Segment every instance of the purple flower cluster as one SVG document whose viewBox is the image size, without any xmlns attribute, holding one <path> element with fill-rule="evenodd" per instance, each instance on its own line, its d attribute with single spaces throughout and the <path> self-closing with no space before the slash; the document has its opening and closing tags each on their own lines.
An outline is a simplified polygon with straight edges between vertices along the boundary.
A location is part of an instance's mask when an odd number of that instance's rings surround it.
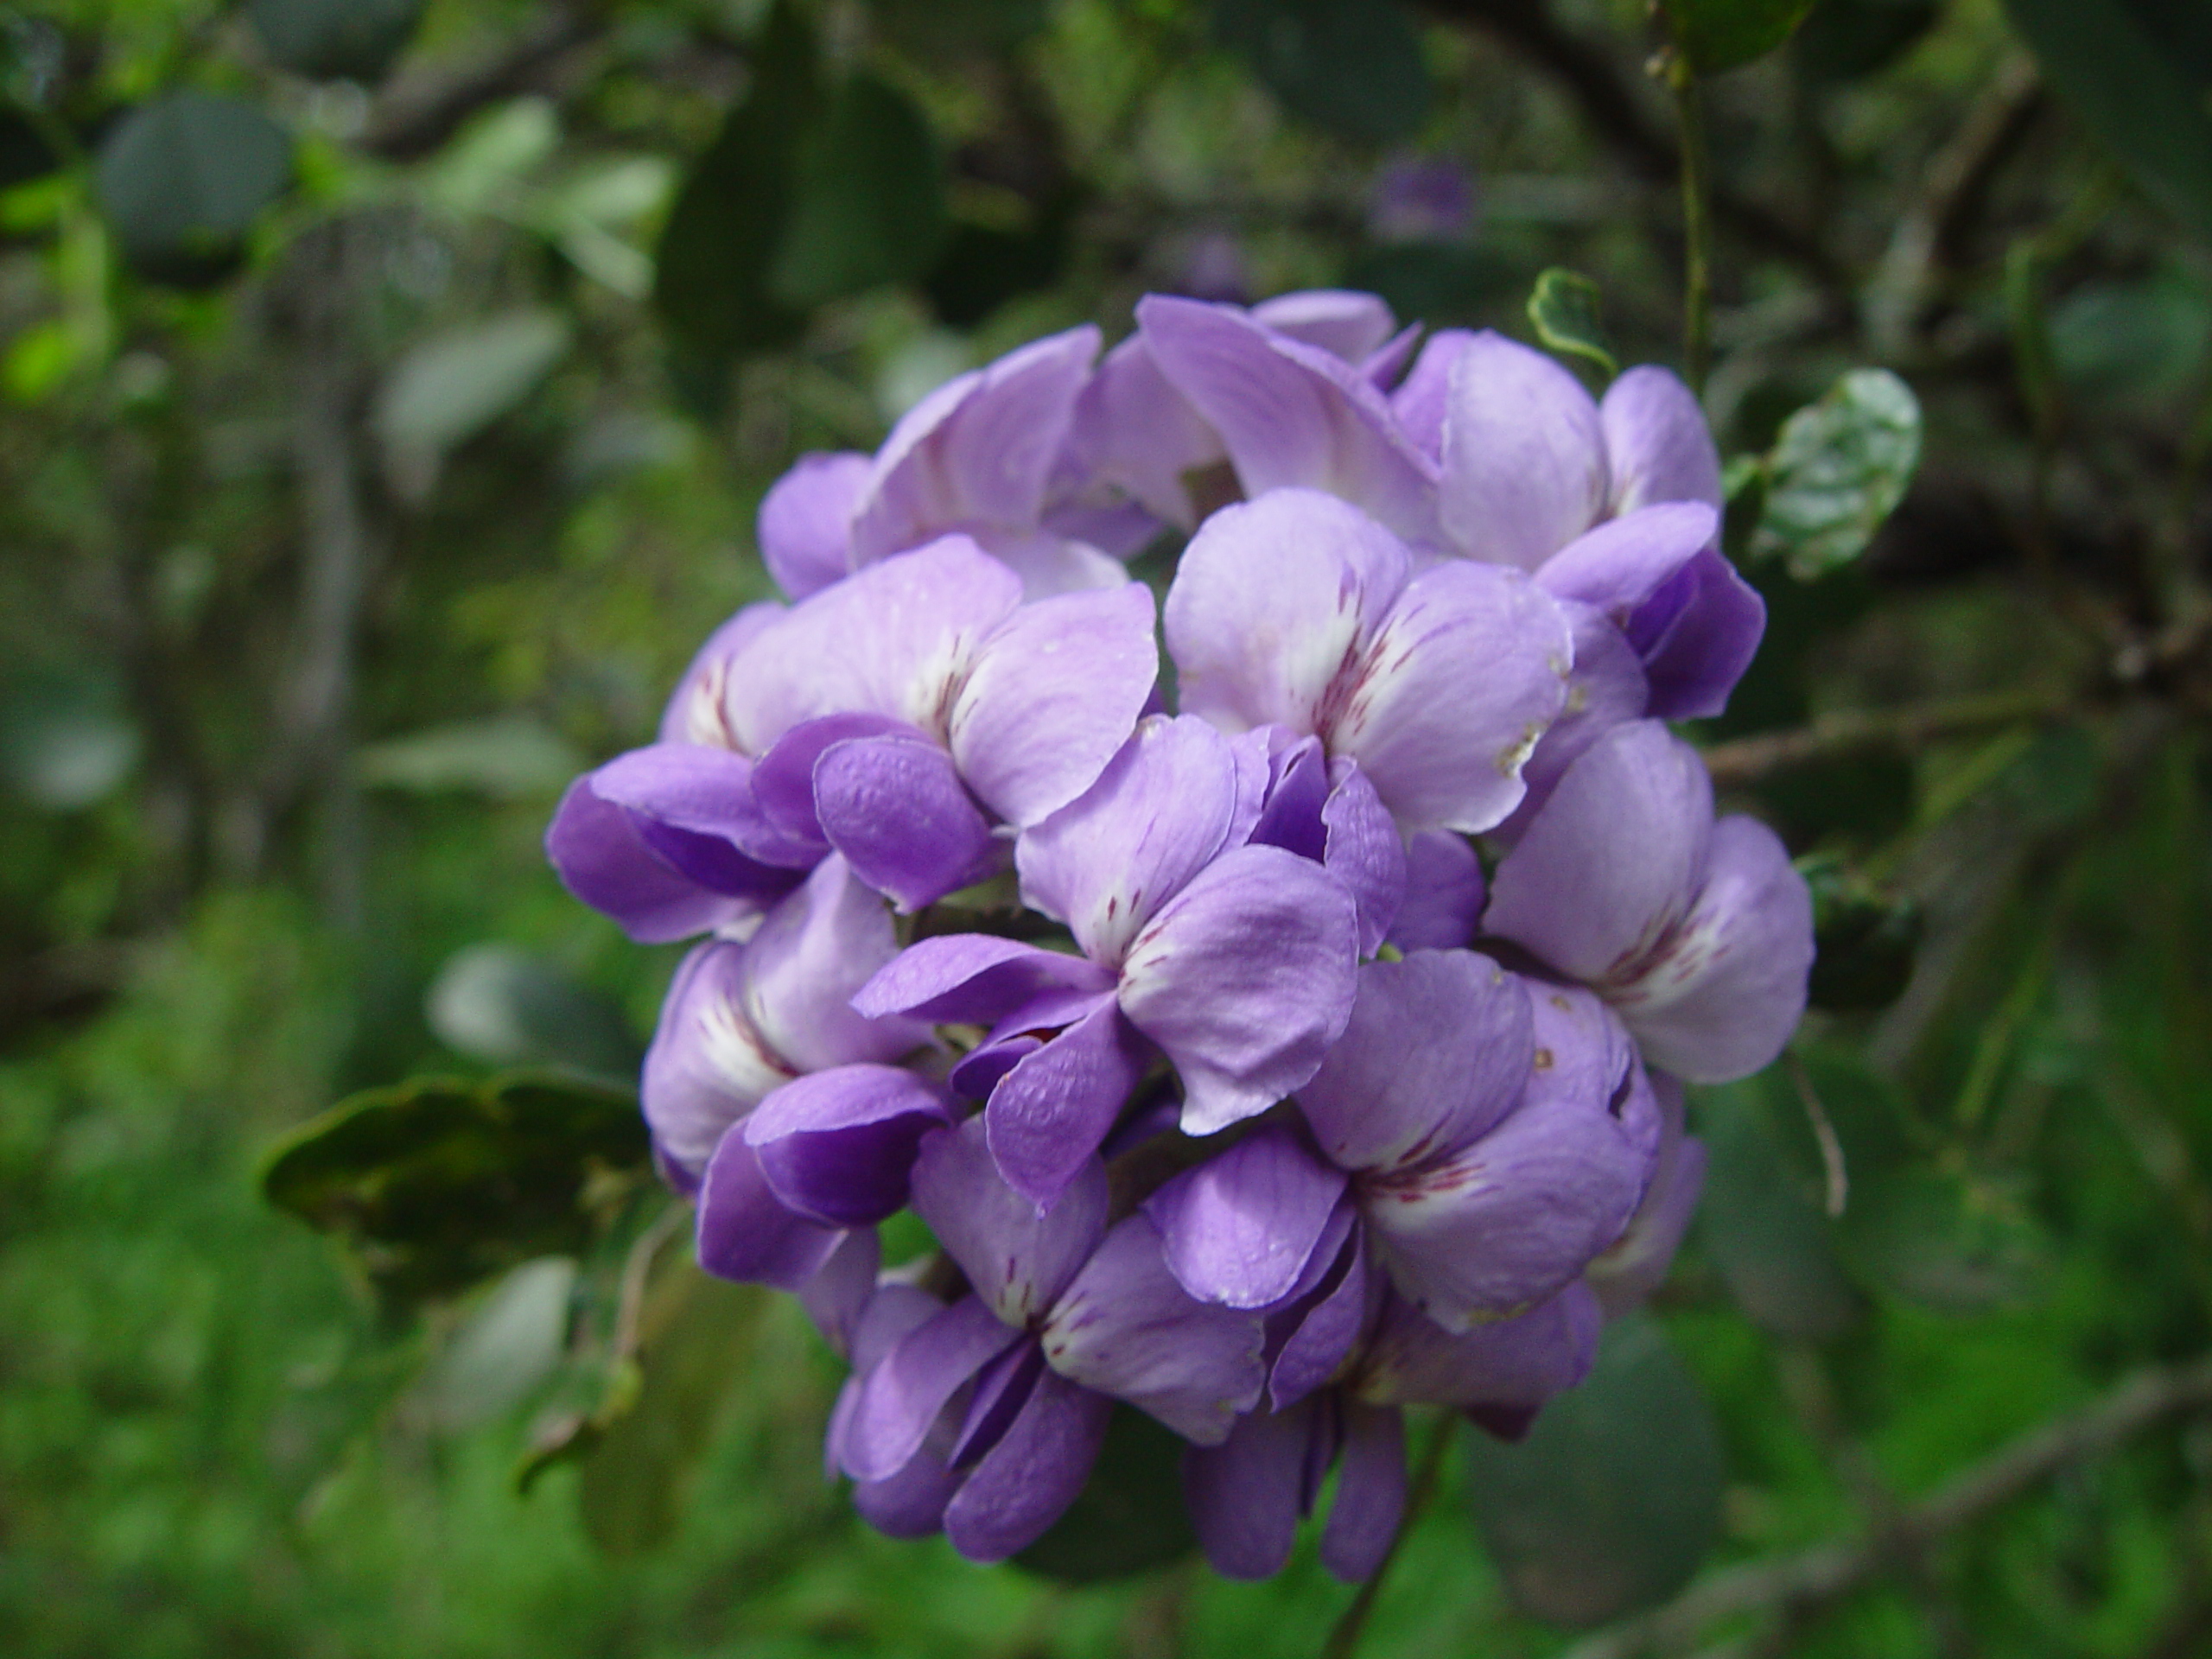
<svg viewBox="0 0 2212 1659">
<path fill-rule="evenodd" d="M 809 456 L 764 501 L 761 550 L 792 602 L 753 605 L 715 633 L 676 693 L 657 741 L 574 785 L 547 838 L 568 886 L 645 942 L 704 935 L 676 975 L 643 1075 L 644 1107 L 670 1179 L 696 1198 L 699 1260 L 714 1273 L 795 1290 L 854 1368 L 829 1428 L 828 1459 L 872 1523 L 995 1561 L 1040 1537 L 1089 1479 L 1115 1401 L 1142 1409 L 1185 1438 L 1188 1507 L 1213 1565 L 1242 1578 L 1274 1573 L 1333 1466 L 1323 1559 L 1348 1579 L 1374 1570 L 1405 1500 L 1401 1407 L 1441 1404 L 1509 1436 L 1586 1370 L 1601 1322 L 1658 1282 L 1697 1199 L 1703 1154 L 1682 1132 L 1681 1083 L 1738 1077 L 1772 1059 L 1800 1017 L 1812 950 L 1808 896 L 1771 832 L 1714 810 L 1701 761 L 1661 722 L 1718 712 L 1758 645 L 1764 610 L 1718 550 L 1719 466 L 1695 401 L 1665 370 L 1631 369 L 1598 401 L 1549 358 L 1491 334 L 1402 332 L 1371 296 L 1324 291 L 1243 308 L 1154 296 L 1111 352 L 1089 327 L 1039 341 L 939 389 L 874 454 Z M 911 1205 L 940 1252 L 885 1272 L 876 1228 Z M 1189 537 L 1162 605 L 1122 561 L 1170 531 Z"/>
</svg>

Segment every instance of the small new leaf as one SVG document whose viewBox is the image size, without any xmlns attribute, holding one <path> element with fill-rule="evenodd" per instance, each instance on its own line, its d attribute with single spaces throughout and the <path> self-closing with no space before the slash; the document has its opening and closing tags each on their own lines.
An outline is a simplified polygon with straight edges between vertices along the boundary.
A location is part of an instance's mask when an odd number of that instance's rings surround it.
<svg viewBox="0 0 2212 1659">
<path fill-rule="evenodd" d="M 1710 75 L 1740 67 L 1768 54 L 1785 42 L 1812 9 L 1815 0 L 1664 0 L 1664 8 L 1675 46 L 1698 73 Z"/>
<path fill-rule="evenodd" d="M 1901 994 L 1913 970 L 1921 931 L 1921 912 L 1913 900 L 1884 893 L 1832 855 L 1818 855 L 1799 861 L 1798 867 L 1813 895 L 1817 955 L 1810 978 L 1809 996 L 1812 1006 L 1831 1011 L 1869 1011 L 1885 1007 Z"/>
<path fill-rule="evenodd" d="M 1848 372 L 1820 400 L 1795 412 L 1785 423 L 1766 461 L 1767 494 L 1751 550 L 1754 557 L 1784 556 L 1792 576 L 1810 582 L 1858 558 L 1902 499 L 1918 463 L 1922 435 L 1921 412 L 1915 396 L 1904 382 L 1886 370 L 1859 369 Z"/>
<path fill-rule="evenodd" d="M 1528 315 L 1541 343 L 1551 351 L 1576 357 L 1592 365 L 1607 382 L 1619 373 L 1619 362 L 1600 321 L 1600 293 L 1598 284 L 1586 275 L 1555 266 L 1540 274 L 1527 305 Z"/>
</svg>

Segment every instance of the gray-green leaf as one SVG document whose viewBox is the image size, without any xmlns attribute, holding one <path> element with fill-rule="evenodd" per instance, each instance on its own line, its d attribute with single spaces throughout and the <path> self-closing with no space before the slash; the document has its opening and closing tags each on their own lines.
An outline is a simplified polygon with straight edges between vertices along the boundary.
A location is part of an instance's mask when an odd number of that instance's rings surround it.
<svg viewBox="0 0 2212 1659">
<path fill-rule="evenodd" d="M 1217 40 L 1244 58 L 1260 79 L 1293 114 L 1350 139 L 1381 144 L 1411 136 L 1426 118 L 1431 91 L 1418 37 L 1406 12 L 1393 0 L 1214 0 L 1211 23 Z"/>
<path fill-rule="evenodd" d="M 1766 461 L 1767 494 L 1751 550 L 1755 556 L 1784 556 L 1793 576 L 1811 581 L 1859 557 L 1902 499 L 1919 461 L 1923 424 L 1918 402 L 1905 382 L 1885 369 L 1858 369 L 1846 373 L 1823 397 L 1790 416 Z"/>
<path fill-rule="evenodd" d="M 292 174 L 292 142 L 288 135 L 257 107 L 234 98 L 186 89 L 166 93 L 123 118 L 101 144 L 96 171 L 96 195 L 126 258 L 143 276 L 181 286 L 201 286 L 219 279 L 236 265 L 252 222 L 289 187 Z"/>
<path fill-rule="evenodd" d="M 1541 343 L 1551 351 L 1580 358 L 1591 364 L 1608 380 L 1619 373 L 1619 362 L 1600 320 L 1599 285 L 1586 275 L 1555 266 L 1540 274 L 1527 305 L 1528 315 Z"/>
</svg>

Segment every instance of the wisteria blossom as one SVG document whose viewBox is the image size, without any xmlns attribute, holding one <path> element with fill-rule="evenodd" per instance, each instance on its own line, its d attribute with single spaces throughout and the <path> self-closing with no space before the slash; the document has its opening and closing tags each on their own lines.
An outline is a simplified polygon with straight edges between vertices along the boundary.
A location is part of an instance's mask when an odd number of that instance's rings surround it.
<svg viewBox="0 0 2212 1659">
<path fill-rule="evenodd" d="M 789 601 L 752 605 L 717 629 L 682 679 L 654 741 L 579 779 L 549 830 L 548 853 L 569 888 L 644 942 L 699 938 L 674 976 L 643 1074 L 643 1105 L 665 1174 L 696 1206 L 697 1259 L 711 1273 L 796 1293 L 851 1371 L 827 1427 L 826 1465 L 869 1522 L 897 1538 L 941 1533 L 971 1560 L 1004 1560 L 1046 1536 L 1093 1478 L 1113 1414 L 1143 1412 L 1183 1440 L 1183 1497 L 1206 1559 L 1235 1578 L 1276 1573 L 1333 1479 L 1319 1558 L 1347 1580 L 1375 1572 L 1405 1515 L 1407 1412 L 1447 1413 L 1510 1439 L 1589 1370 L 1605 1322 L 1652 1294 L 1691 1220 L 1705 1168 L 1683 1088 L 1755 1071 L 1781 1052 L 1803 1009 L 1813 945 L 1808 893 L 1770 830 L 1716 810 L 1703 762 L 1662 721 L 1718 709 L 1756 647 L 1764 615 L 1719 547 L 1718 461 L 1694 399 L 1662 369 L 1631 369 L 1597 398 L 1549 358 L 1491 334 L 1404 329 L 1373 296 L 1316 290 L 1244 308 L 1152 296 L 1110 352 L 1085 327 L 1028 345 L 925 398 L 875 453 L 804 456 L 762 504 L 761 551 Z M 1159 606 L 1121 558 L 1185 537 Z M 922 1255 L 887 1266 L 887 1240 L 926 1231 Z"/>
</svg>

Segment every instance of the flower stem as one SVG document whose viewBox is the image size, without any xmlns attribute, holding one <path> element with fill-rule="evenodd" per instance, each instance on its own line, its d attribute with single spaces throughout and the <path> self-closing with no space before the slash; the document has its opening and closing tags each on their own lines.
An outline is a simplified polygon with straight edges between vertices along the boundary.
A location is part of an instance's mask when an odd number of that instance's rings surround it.
<svg viewBox="0 0 2212 1659">
<path fill-rule="evenodd" d="M 1423 1452 L 1397 1531 L 1376 1569 L 1363 1584 L 1331 1631 L 1321 1652 L 1321 1659 L 1352 1659 L 1370 1614 L 1406 1536 L 1433 1496 L 1457 1421 L 1457 1414 L 1448 1410 L 1440 1413 Z"/>
<path fill-rule="evenodd" d="M 1702 397 L 1709 366 L 1711 346 L 1712 168 L 1698 77 L 1684 54 L 1677 49 L 1668 56 L 1666 77 L 1675 102 L 1681 131 L 1685 246 L 1684 374 L 1693 391 Z"/>
</svg>

